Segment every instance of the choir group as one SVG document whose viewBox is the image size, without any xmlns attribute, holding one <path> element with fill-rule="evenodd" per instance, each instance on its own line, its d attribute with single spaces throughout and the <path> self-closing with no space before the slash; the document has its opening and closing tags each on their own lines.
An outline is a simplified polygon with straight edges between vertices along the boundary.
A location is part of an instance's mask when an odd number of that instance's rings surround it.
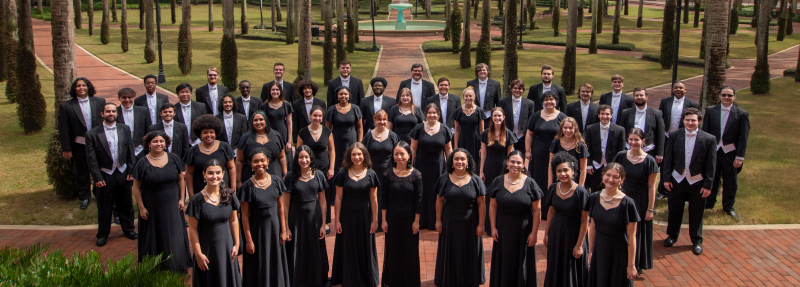
<svg viewBox="0 0 800 287">
<path fill-rule="evenodd" d="M 654 201 L 667 197 L 670 212 L 665 246 L 672 246 L 678 239 L 684 209 L 688 202 L 690 237 L 695 255 L 702 254 L 703 210 L 713 207 L 722 180 L 722 208 L 735 219 L 736 178 L 743 165 L 749 130 L 748 112 L 737 107 L 734 88 L 724 87 L 719 95 L 720 103 L 701 112 L 699 103 L 686 98 L 685 83 L 673 83 L 673 96 L 663 99 L 658 109 L 649 107 L 647 90 L 635 87 L 631 96 L 623 93 L 624 77 L 611 76 L 611 91 L 593 103 L 594 86 L 585 83 L 579 87 L 579 101 L 567 104 L 564 89 L 553 83 L 554 67 L 542 66 L 541 83 L 528 87 L 519 78 L 509 83 L 510 97 L 503 97 L 501 83 L 490 78 L 490 67 L 479 63 L 461 96 L 450 94 L 450 80 L 441 77 L 435 84 L 423 79 L 423 65 L 413 64 L 410 79 L 401 82 L 395 98 L 383 96 L 389 82 L 377 76 L 369 82 L 372 94 L 365 98 L 362 80 L 350 76 L 351 64 L 345 61 L 339 64 L 340 76 L 329 81 L 326 101 L 315 98 L 319 86 L 311 81 L 300 82 L 297 87 L 283 79 L 284 64 L 274 64 L 275 80 L 264 84 L 260 97 L 252 97 L 250 81 L 240 82 L 241 97 L 235 98 L 220 84 L 216 68 L 207 69 L 208 84 L 195 89 L 187 83 L 176 86 L 179 104 L 170 104 L 167 96 L 156 92 L 156 77 L 144 77 L 145 94 L 138 97 L 132 88 L 118 90 L 119 107 L 100 98 L 88 78 L 77 78 L 71 88 L 72 99 L 61 104 L 58 125 L 63 156 L 72 161 L 82 210 L 94 192 L 98 206 L 97 246 L 106 245 L 112 220 L 121 226 L 125 237 L 138 240 L 139 255 L 169 255 L 160 268 L 186 274 L 191 266 L 193 286 L 420 286 L 419 230 L 428 229 L 439 233 L 434 282 L 437 286 L 476 286 L 485 284 L 483 235 L 493 238 L 489 286 L 537 286 L 535 245 L 540 224 L 544 224 L 543 244 L 548 248 L 544 286 L 632 286 L 634 279 L 653 266 L 653 231 Z M 375 232 L 385 233 L 383 272 L 379 274 Z M 329 262 L 325 236 L 335 233 L 332 267 Z M 138 234 L 134 229 L 132 195 L 138 207 Z"/>
</svg>

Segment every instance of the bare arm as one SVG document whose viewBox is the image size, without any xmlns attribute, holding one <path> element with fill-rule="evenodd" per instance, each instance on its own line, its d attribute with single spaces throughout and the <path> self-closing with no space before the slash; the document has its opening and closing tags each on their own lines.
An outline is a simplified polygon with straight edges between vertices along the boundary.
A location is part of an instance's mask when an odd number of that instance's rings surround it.
<svg viewBox="0 0 800 287">
<path fill-rule="evenodd" d="M 226 166 L 228 170 L 229 175 L 229 179 L 231 179 L 240 178 L 237 172 L 237 168 L 234 159 L 232 159 L 226 162 Z M 230 180 L 230 188 L 234 190 L 235 191 L 236 190 L 238 186 L 234 180 Z"/>
<path fill-rule="evenodd" d="M 200 269 L 204 271 L 208 270 L 208 266 L 209 261 L 202 251 L 201 246 L 199 242 L 198 225 L 198 220 L 194 217 L 189 217 L 188 224 L 189 222 L 189 239 L 196 258 L 196 266 Z"/>
<path fill-rule="evenodd" d="M 635 266 L 636 248 L 636 232 L 637 222 L 630 222 L 627 226 L 627 235 L 629 242 L 628 249 L 627 268 L 628 278 L 632 279 L 637 276 L 637 271 Z"/>
<path fill-rule="evenodd" d="M 528 247 L 533 247 L 537 243 L 538 239 L 538 231 L 540 224 L 541 217 L 540 202 L 542 200 L 537 200 L 531 203 L 532 210 L 533 216 L 533 223 L 532 230 L 528 237 L 527 244 L 528 242 Z M 552 217 L 547 217 L 550 218 Z"/>
<path fill-rule="evenodd" d="M 410 145 L 412 158 L 411 159 L 412 166 L 413 164 L 415 159 L 416 159 L 418 143 L 418 140 L 412 138 L 411 141 Z"/>
<path fill-rule="evenodd" d="M 242 171 L 243 169 L 245 160 L 244 151 L 240 149 L 237 149 L 236 156 L 235 164 L 236 168 L 237 171 Z M 236 174 L 236 186 L 241 186 L 242 184 L 242 172 L 237 172 Z"/>
<path fill-rule="evenodd" d="M 480 172 L 479 170 L 481 180 L 485 183 L 486 183 L 486 179 L 484 173 L 486 156 L 481 156 L 480 159 Z M 487 149 L 487 148 L 486 144 L 482 142 L 481 145 L 480 154 L 482 155 L 486 155 Z M 494 226 L 494 224 L 491 225 Z"/>
<path fill-rule="evenodd" d="M 278 158 L 281 168 L 282 175 L 280 176 L 282 180 L 283 179 L 287 173 L 287 166 L 285 152 L 281 152 L 278 156 Z"/>
<path fill-rule="evenodd" d="M 493 239 L 495 242 L 499 242 L 499 234 L 497 228 L 496 222 L 497 208 L 497 203 L 495 198 L 490 198 L 489 213 L 490 222 L 491 226 L 491 235 Z"/>
<path fill-rule="evenodd" d="M 390 121 L 388 121 L 386 125 L 386 128 L 391 131 L 392 131 L 393 127 L 393 123 Z"/>
<path fill-rule="evenodd" d="M 362 142 L 363 138 L 363 126 L 361 121 L 356 121 L 355 126 L 356 124 L 357 140 L 358 142 Z"/>
<path fill-rule="evenodd" d="M 525 145 L 526 150 L 525 152 L 526 158 L 529 162 L 532 158 L 531 153 L 531 147 L 533 140 L 534 134 L 532 131 L 528 130 L 526 133 L 525 140 Z"/>
<path fill-rule="evenodd" d="M 177 180 L 179 188 L 179 208 L 182 212 L 185 211 L 185 183 L 184 174 L 180 173 Z M 139 202 L 139 199 L 137 199 L 137 202 Z"/>
<path fill-rule="evenodd" d="M 296 149 L 301 147 L 303 145 L 304 141 L 298 136 L 295 142 L 295 147 Z"/>
<path fill-rule="evenodd" d="M 446 162 L 447 159 L 452 152 L 453 150 L 451 143 L 452 142 L 449 142 L 445 144 L 444 149 L 445 153 L 444 154 L 444 161 Z"/>
<path fill-rule="evenodd" d="M 339 221 L 340 217 L 341 207 L 341 203 L 343 192 L 343 188 L 340 186 L 336 186 L 335 189 L 336 189 L 336 193 L 334 207 L 334 216 L 335 214 L 334 222 L 336 233 L 339 234 L 342 232 L 342 229 Z"/>
<path fill-rule="evenodd" d="M 336 155 L 335 153 L 335 143 L 332 136 L 328 136 L 328 148 L 329 164 L 329 168 L 326 175 L 328 180 L 330 180 L 334 175 L 334 167 L 333 162 L 334 164 Z M 323 214 L 327 214 L 325 213 L 323 212 Z"/>
<path fill-rule="evenodd" d="M 591 262 L 593 251 L 595 235 L 595 226 L 594 221 L 592 221 L 588 223 L 588 233 L 587 231 L 588 237 L 588 249 L 587 253 L 589 254 L 588 261 L 589 259 L 589 264 L 591 264 Z"/>
<path fill-rule="evenodd" d="M 293 130 L 292 113 L 289 113 L 286 117 L 287 130 L 289 134 L 288 135 L 287 145 L 287 149 L 291 148 L 292 145 L 291 144 L 293 140 L 291 137 L 291 133 Z"/>
<path fill-rule="evenodd" d="M 585 251 L 583 249 L 583 245 L 586 234 L 587 236 L 587 231 L 589 224 L 588 215 L 588 211 L 582 211 L 581 216 L 581 226 L 579 234 L 578 240 L 573 250 L 573 256 L 577 258 L 581 257 Z M 552 217 L 547 217 L 550 218 Z"/>
<path fill-rule="evenodd" d="M 139 210 L 140 217 L 145 220 L 148 220 L 149 214 L 147 210 L 144 206 L 142 197 L 141 192 L 141 181 L 134 179 L 132 188 L 132 192 L 138 206 Z"/>
<path fill-rule="evenodd" d="M 485 231 L 484 229 L 485 223 L 486 208 L 485 201 L 485 196 L 480 196 L 476 199 L 478 206 L 479 222 L 476 231 L 476 236 L 480 238 L 484 235 Z"/>
<path fill-rule="evenodd" d="M 320 206 L 321 213 L 319 213 L 324 215 L 327 214 L 327 204 L 325 196 L 325 190 L 318 192 L 317 199 Z M 324 239 L 326 234 L 325 229 L 325 224 L 321 224 L 321 227 L 319 233 L 319 239 Z"/>
<path fill-rule="evenodd" d="M 547 167 L 548 171 L 547 187 L 544 188 L 549 188 L 549 187 L 553 182 L 553 173 L 549 163 L 551 162 L 554 155 L 553 153 L 549 153 L 549 158 Z"/>
<path fill-rule="evenodd" d="M 372 223 L 370 228 L 370 232 L 371 234 L 376 232 L 378 225 L 378 208 L 377 191 L 377 187 L 373 187 L 370 191 L 370 199 L 371 207 L 372 219 Z"/>
<path fill-rule="evenodd" d="M 285 193 L 280 195 L 277 201 L 278 205 L 278 210 L 277 210 L 279 218 L 281 228 L 280 235 L 280 245 L 284 245 L 287 240 L 287 235 L 288 231 L 286 218 L 288 218 L 288 208 L 286 208 L 289 204 L 284 204 L 283 197 L 286 196 L 288 202 L 289 193 Z"/>
<path fill-rule="evenodd" d="M 584 185 L 586 178 L 586 170 L 588 159 L 586 158 L 581 158 L 579 161 L 580 168 L 579 171 L 581 171 L 579 179 L 579 185 L 584 186 Z M 551 153 L 551 157 L 552 159 L 552 155 Z"/>
<path fill-rule="evenodd" d="M 546 247 L 548 246 L 549 242 L 549 227 L 551 220 L 547 220 L 544 224 L 544 237 L 543 242 Z M 555 210 L 551 205 L 548 210 L 547 217 L 548 219 L 553 218 L 554 215 L 555 217 Z"/>
<path fill-rule="evenodd" d="M 250 213 L 249 206 L 249 202 L 241 202 L 241 208 L 243 216 L 242 217 L 242 222 L 244 237 L 246 245 L 246 252 L 250 254 L 254 254 L 255 250 L 254 242 L 253 241 L 250 227 L 249 216 L 245 216 Z"/>
<path fill-rule="evenodd" d="M 240 245 L 239 228 L 237 212 L 235 209 L 231 213 L 229 221 L 231 231 L 233 240 L 234 241 L 234 245 L 231 252 L 231 260 L 236 260 L 236 256 L 238 255 L 239 245 Z"/>
<path fill-rule="evenodd" d="M 646 215 L 645 220 L 649 221 L 653 219 L 654 213 L 649 210 L 654 210 L 654 204 L 656 193 L 656 173 L 654 173 L 649 175 L 648 180 L 648 206 L 647 204 L 648 211 L 646 211 Z"/>
<path fill-rule="evenodd" d="M 443 208 L 445 202 L 445 198 L 442 196 L 437 196 L 436 207 L 435 205 L 436 211 L 436 220 L 435 227 L 437 232 L 440 233 L 442 232 L 442 224 L 441 220 Z"/>
<path fill-rule="evenodd" d="M 283 216 L 281 220 L 288 220 L 289 215 L 287 214 L 289 213 L 291 193 L 289 192 L 285 192 L 281 197 L 282 199 L 278 202 L 283 205 L 281 206 L 283 213 L 279 208 L 279 213 L 280 211 L 282 216 Z M 283 241 L 291 241 L 293 236 L 292 232 L 290 228 L 288 228 L 288 223 L 284 229 L 282 225 L 282 227 L 281 232 L 286 231 L 286 239 Z"/>
<path fill-rule="evenodd" d="M 459 139 L 461 131 L 461 129 L 460 125 L 458 121 L 455 121 L 454 124 L 454 135 L 453 133 L 454 141 L 454 149 L 457 149 L 458 147 Z"/>
<path fill-rule="evenodd" d="M 185 179 L 187 187 L 189 198 L 192 198 L 195 193 L 193 187 L 193 183 L 194 165 L 186 165 L 185 170 Z"/>
</svg>

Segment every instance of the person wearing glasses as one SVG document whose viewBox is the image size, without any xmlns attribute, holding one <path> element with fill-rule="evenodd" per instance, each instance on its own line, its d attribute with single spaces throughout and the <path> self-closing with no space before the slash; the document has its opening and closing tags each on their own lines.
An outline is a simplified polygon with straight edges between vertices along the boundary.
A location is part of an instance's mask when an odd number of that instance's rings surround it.
<svg viewBox="0 0 800 287">
<path fill-rule="evenodd" d="M 208 84 L 197 88 L 196 91 L 196 101 L 206 105 L 206 113 L 216 115 L 220 113 L 218 107 L 220 105 L 220 101 L 223 95 L 228 94 L 228 89 L 222 85 L 218 85 L 219 75 L 218 69 L 215 67 L 207 69 L 207 80 Z"/>
</svg>

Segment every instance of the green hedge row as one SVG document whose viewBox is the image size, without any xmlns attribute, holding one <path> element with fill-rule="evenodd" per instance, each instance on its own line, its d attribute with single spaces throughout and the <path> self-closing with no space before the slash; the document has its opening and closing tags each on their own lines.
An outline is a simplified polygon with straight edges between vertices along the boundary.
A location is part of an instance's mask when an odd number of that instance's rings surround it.
<svg viewBox="0 0 800 287">
<path fill-rule="evenodd" d="M 794 76 L 796 72 L 796 67 L 792 67 L 794 68 L 791 68 L 784 70 L 783 75 L 786 76 Z"/>
<path fill-rule="evenodd" d="M 285 42 L 286 40 L 285 34 L 280 32 L 270 32 L 268 33 L 260 33 L 257 35 L 246 35 L 236 34 L 235 37 L 239 39 L 251 40 L 274 41 Z M 373 45 L 371 41 L 361 41 L 355 44 L 355 51 L 362 51 L 371 52 Z M 317 38 L 312 38 L 311 45 L 322 46 L 324 43 L 324 41 Z M 376 44 L 379 49 L 381 48 L 381 44 Z M 299 39 L 295 38 L 295 43 L 297 43 Z"/>
<path fill-rule="evenodd" d="M 453 50 L 451 41 L 441 40 L 433 40 L 431 41 L 427 41 L 422 44 L 422 48 L 424 52 L 428 53 L 429 52 L 452 52 Z M 501 44 L 491 44 L 491 50 L 503 50 L 504 46 Z M 477 51 L 478 42 L 471 42 L 470 51 Z"/>
<path fill-rule="evenodd" d="M 618 44 L 612 44 L 609 42 L 605 43 L 598 43 L 597 45 L 598 49 L 614 50 L 625 51 L 636 51 L 635 44 L 631 43 L 626 43 L 622 42 Z M 536 44 L 547 45 L 562 46 L 566 46 L 566 40 L 561 38 L 557 40 L 553 39 L 534 38 L 532 39 L 528 38 L 528 39 L 523 38 L 523 43 Z M 584 40 L 577 42 L 577 47 L 584 48 L 589 48 L 589 42 Z M 492 41 L 502 41 L 501 37 L 492 37 Z"/>
<path fill-rule="evenodd" d="M 678 59 L 678 63 L 681 64 L 693 66 L 697 66 L 704 67 L 705 63 L 704 59 L 697 58 L 683 57 L 679 57 Z M 656 54 L 643 54 L 642 59 L 657 61 L 657 62 L 660 61 L 660 55 Z M 730 62 L 726 62 L 726 68 L 730 68 L 731 67 L 731 63 Z"/>
</svg>

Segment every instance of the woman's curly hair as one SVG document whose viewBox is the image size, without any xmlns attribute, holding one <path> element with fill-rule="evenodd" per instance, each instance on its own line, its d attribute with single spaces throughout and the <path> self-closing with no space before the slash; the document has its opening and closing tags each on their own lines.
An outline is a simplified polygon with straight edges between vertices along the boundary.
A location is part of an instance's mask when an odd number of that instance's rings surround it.
<svg viewBox="0 0 800 287">
<path fill-rule="evenodd" d="M 197 118 L 192 124 L 192 131 L 195 136 L 201 137 L 202 131 L 206 129 L 213 129 L 218 136 L 221 132 L 222 128 L 222 122 L 215 116 L 211 114 L 206 114 Z"/>
</svg>

